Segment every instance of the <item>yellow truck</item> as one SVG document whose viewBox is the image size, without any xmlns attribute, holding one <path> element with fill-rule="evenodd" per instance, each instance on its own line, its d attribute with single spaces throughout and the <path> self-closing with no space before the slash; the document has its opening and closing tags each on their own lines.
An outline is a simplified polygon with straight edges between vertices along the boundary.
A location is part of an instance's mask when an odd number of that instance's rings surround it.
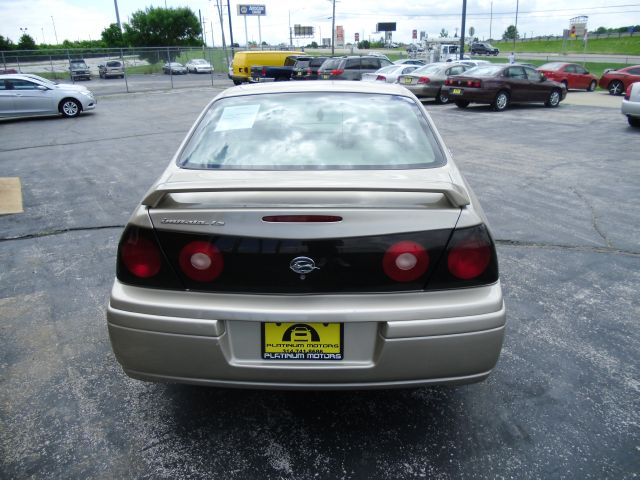
<svg viewBox="0 0 640 480">
<path fill-rule="evenodd" d="M 255 65 L 266 66 L 284 66 L 287 58 L 306 55 L 304 52 L 296 51 L 243 51 L 235 53 L 230 69 L 229 76 L 236 86 L 242 83 L 251 81 L 251 67 Z"/>
</svg>

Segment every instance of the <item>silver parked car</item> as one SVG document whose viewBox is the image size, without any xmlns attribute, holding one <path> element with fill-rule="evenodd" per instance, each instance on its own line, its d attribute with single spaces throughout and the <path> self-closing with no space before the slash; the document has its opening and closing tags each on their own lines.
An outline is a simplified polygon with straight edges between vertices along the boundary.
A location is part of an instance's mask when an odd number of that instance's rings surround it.
<svg viewBox="0 0 640 480">
<path fill-rule="evenodd" d="M 10 117 L 44 115 L 61 114 L 67 117 L 77 117 L 81 112 L 95 109 L 97 101 L 92 93 L 87 88 L 80 89 L 71 85 L 61 84 L 55 84 L 51 82 L 38 80 L 35 75 L 8 74 L 0 76 L 0 117 Z"/>
<path fill-rule="evenodd" d="M 105 62 L 98 65 L 99 74 L 100 78 L 124 78 L 124 65 L 122 61 L 118 60 L 112 60 Z"/>
<path fill-rule="evenodd" d="M 210 63 L 203 59 L 192 59 L 187 62 L 185 66 L 189 73 L 209 73 L 213 72 L 213 68 Z"/>
<path fill-rule="evenodd" d="M 434 98 L 437 103 L 447 104 L 449 99 L 447 94 L 441 90 L 448 75 L 459 75 L 473 67 L 459 63 L 443 63 L 430 64 L 420 68 L 408 74 L 399 76 L 397 82 L 407 88 L 419 98 Z"/>
<path fill-rule="evenodd" d="M 390 65 L 382 68 L 372 73 L 366 73 L 362 74 L 362 81 L 376 82 L 375 81 L 390 83 L 395 83 L 400 75 L 408 74 L 420 67 L 417 65 L 411 65 L 404 64 L 400 65 Z"/>
<path fill-rule="evenodd" d="M 624 96 L 621 107 L 621 113 L 627 117 L 629 125 L 635 127 L 640 127 L 640 82 L 636 82 L 629 85 L 626 90 Z"/>
<path fill-rule="evenodd" d="M 497 362 L 502 344 L 506 318 L 494 244 L 484 214 L 422 104 L 408 91 L 395 84 L 352 82 L 274 82 L 224 90 L 204 109 L 168 166 L 137 205 L 119 241 L 116 276 L 107 311 L 109 336 L 116 357 L 128 375 L 137 379 L 233 387 L 321 389 L 405 387 L 439 383 L 468 383 L 486 379 Z"/>
<path fill-rule="evenodd" d="M 186 67 L 180 63 L 176 62 L 168 62 L 163 65 L 163 74 L 175 75 L 186 74 L 188 73 Z"/>
</svg>

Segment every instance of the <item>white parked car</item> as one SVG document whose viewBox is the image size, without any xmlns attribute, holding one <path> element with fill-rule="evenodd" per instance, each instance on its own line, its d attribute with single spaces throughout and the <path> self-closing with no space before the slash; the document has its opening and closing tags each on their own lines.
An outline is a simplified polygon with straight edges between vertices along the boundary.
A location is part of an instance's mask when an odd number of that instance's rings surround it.
<svg viewBox="0 0 640 480">
<path fill-rule="evenodd" d="M 362 74 L 362 81 L 374 82 L 376 81 L 390 83 L 395 83 L 400 75 L 407 74 L 412 72 L 420 67 L 419 65 L 408 65 L 405 64 L 401 65 L 391 65 L 383 67 L 375 72 Z"/>
<path fill-rule="evenodd" d="M 57 84 L 44 80 L 37 79 L 35 75 L 7 74 L 0 76 L 0 117 L 15 117 L 60 114 L 66 117 L 77 117 L 81 112 L 95 109 L 97 101 L 91 91 L 85 88 L 80 89 L 71 85 Z"/>
<path fill-rule="evenodd" d="M 621 113 L 627 117 L 629 125 L 636 127 L 640 127 L 640 82 L 636 82 L 629 85 L 626 89 L 621 108 Z"/>
<path fill-rule="evenodd" d="M 214 69 L 210 63 L 203 59 L 192 59 L 185 64 L 186 69 L 190 73 L 211 73 Z"/>
</svg>

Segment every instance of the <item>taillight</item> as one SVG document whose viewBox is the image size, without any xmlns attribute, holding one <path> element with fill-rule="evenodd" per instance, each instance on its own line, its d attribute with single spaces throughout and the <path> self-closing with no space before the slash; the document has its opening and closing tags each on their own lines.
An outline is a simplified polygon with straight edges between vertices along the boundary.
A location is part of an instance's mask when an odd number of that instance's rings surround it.
<svg viewBox="0 0 640 480">
<path fill-rule="evenodd" d="M 448 86 L 452 85 L 452 81 L 448 78 L 447 78 L 444 83 L 444 84 Z"/>
<path fill-rule="evenodd" d="M 624 99 L 626 100 L 630 100 L 631 91 L 632 87 L 633 84 L 630 84 L 627 88 L 624 95 Z"/>
<path fill-rule="evenodd" d="M 344 73 L 344 70 L 342 69 L 334 69 L 331 71 L 331 75 L 338 76 Z"/>
<path fill-rule="evenodd" d="M 149 278 L 154 276 L 159 273 L 162 265 L 162 259 L 160 251 L 157 245 L 151 240 L 143 236 L 138 235 L 137 232 L 131 232 L 122 243 L 120 255 L 124 265 L 131 274 L 139 278 Z"/>
<path fill-rule="evenodd" d="M 468 87 L 477 88 L 481 88 L 481 82 L 478 80 L 469 80 L 465 83 Z"/>
<path fill-rule="evenodd" d="M 430 79 L 427 77 L 420 77 L 417 82 L 419 84 L 426 84 L 430 82 Z"/>
<path fill-rule="evenodd" d="M 306 73 L 308 74 L 306 75 L 310 75 L 312 74 L 312 70 L 311 68 L 307 68 Z"/>
<path fill-rule="evenodd" d="M 218 248 L 210 242 L 204 241 L 192 241 L 182 248 L 179 255 L 179 264 L 182 271 L 186 276 L 193 280 L 200 282 L 207 282 L 215 280 L 222 273 L 224 266 L 224 260 L 222 254 Z"/>
<path fill-rule="evenodd" d="M 451 250 L 448 255 L 448 269 L 454 276 L 463 280 L 470 280 L 479 276 L 485 271 L 491 259 L 491 246 L 475 240 L 467 242 L 460 244 Z"/>
<path fill-rule="evenodd" d="M 383 270 L 388 277 L 398 282 L 410 282 L 415 280 L 422 276 L 427 271 L 429 264 L 429 254 L 420 244 L 410 241 L 400 241 L 390 246 L 385 253 L 383 259 Z"/>
<path fill-rule="evenodd" d="M 266 75 L 266 68 L 264 67 L 263 66 L 262 71 L 261 73 L 264 78 Z"/>
<path fill-rule="evenodd" d="M 382 75 L 378 75 L 376 78 L 376 81 L 386 81 L 386 77 Z"/>
</svg>

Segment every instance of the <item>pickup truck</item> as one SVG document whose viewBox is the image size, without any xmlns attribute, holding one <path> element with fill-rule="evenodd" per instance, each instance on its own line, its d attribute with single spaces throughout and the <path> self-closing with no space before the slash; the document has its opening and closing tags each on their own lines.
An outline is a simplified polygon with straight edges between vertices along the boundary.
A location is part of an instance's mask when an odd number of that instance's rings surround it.
<svg viewBox="0 0 640 480">
<path fill-rule="evenodd" d="M 256 82 L 279 81 L 287 81 L 291 79 L 293 68 L 296 62 L 300 58 L 304 58 L 306 57 L 294 56 L 289 56 L 284 61 L 284 66 L 257 65 L 251 66 L 250 73 L 250 81 L 256 83 Z"/>
</svg>

